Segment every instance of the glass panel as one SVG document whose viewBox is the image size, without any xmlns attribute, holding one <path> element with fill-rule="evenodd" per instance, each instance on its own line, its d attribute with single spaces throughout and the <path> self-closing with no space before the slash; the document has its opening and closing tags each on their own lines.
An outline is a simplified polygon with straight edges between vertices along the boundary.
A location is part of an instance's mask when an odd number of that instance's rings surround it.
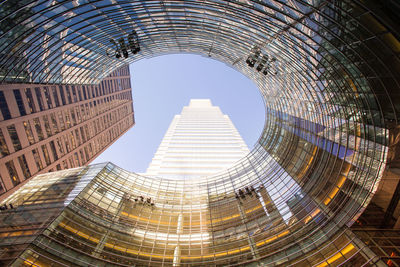
<svg viewBox="0 0 400 267">
<path fill-rule="evenodd" d="M 19 156 L 18 159 L 20 165 L 23 173 L 24 175 L 24 179 L 26 179 L 30 177 L 31 177 L 31 173 L 30 172 L 29 167 L 26 160 L 25 155 L 21 155 L 23 156 Z"/>
<path fill-rule="evenodd" d="M 35 103 L 33 97 L 32 93 L 30 88 L 26 88 L 25 90 L 25 94 L 27 99 L 30 111 L 30 113 L 34 113 L 37 112 Z"/>
<path fill-rule="evenodd" d="M 44 139 L 44 137 L 41 125 L 39 118 L 34 118 L 33 120 L 37 135 L 38 135 L 39 141 L 45 140 Z"/>
<path fill-rule="evenodd" d="M 40 111 L 44 111 L 45 110 L 44 106 L 44 102 L 41 94 L 41 89 L 37 87 L 36 86 L 35 91 L 36 95 L 39 106 Z"/>
<path fill-rule="evenodd" d="M 26 112 L 24 104 L 21 93 L 19 89 L 14 89 L 16 90 L 13 90 L 14 95 L 19 111 L 21 116 L 27 115 L 26 114 Z M 0 104 L 1 106 L 1 102 Z"/>
<path fill-rule="evenodd" d="M 21 150 L 22 148 L 19 138 L 19 137 L 16 130 L 15 125 L 9 125 L 11 126 L 7 126 L 8 132 L 13 144 L 15 152 L 16 151 Z"/>
<path fill-rule="evenodd" d="M 6 101 L 5 95 L 4 95 L 3 91 L 0 91 L 0 110 L 5 121 L 6 120 L 11 119 L 11 115 L 9 110 L 8 105 Z"/>
<path fill-rule="evenodd" d="M 50 147 L 53 155 L 54 160 L 58 160 L 58 157 L 56 149 L 54 142 L 55 141 L 51 141 L 50 143 Z"/>
<path fill-rule="evenodd" d="M 43 165 L 40 157 L 38 149 L 34 149 L 33 151 L 32 149 L 32 152 L 37 168 L 39 171 L 43 169 Z"/>
<path fill-rule="evenodd" d="M 1 154 L 2 156 L 6 156 L 9 155 L 9 150 L 5 140 L 4 137 L 2 130 L 0 128 L 0 146 Z"/>
<path fill-rule="evenodd" d="M 42 150 L 45 160 L 47 166 L 51 164 L 51 162 L 47 147 L 46 145 L 43 145 L 41 146 Z"/>
<path fill-rule="evenodd" d="M 31 126 L 29 121 L 24 121 L 23 123 L 25 130 L 26 135 L 30 145 L 34 144 L 35 143 L 34 136 L 32 131 Z"/>
<path fill-rule="evenodd" d="M 15 168 L 14 163 L 13 161 L 10 161 L 6 162 L 6 167 L 9 173 L 13 186 L 15 186 L 19 184 L 20 182 L 20 180 L 18 176 L 17 172 Z"/>
</svg>

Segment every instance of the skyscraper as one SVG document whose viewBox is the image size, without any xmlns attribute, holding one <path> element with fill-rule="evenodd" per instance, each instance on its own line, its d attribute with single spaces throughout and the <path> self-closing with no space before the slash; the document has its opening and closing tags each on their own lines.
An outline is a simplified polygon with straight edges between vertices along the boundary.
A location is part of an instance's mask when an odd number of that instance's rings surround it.
<svg viewBox="0 0 400 267">
<path fill-rule="evenodd" d="M 212 106 L 210 99 L 191 99 L 189 106 L 184 107 L 181 114 L 174 117 L 155 155 L 146 172 L 146 175 L 175 178 L 197 178 L 210 175 L 226 169 L 245 156 L 250 152 L 237 130 L 228 116 L 223 114 L 218 106 Z"/>
<path fill-rule="evenodd" d="M 97 85 L 65 85 L 43 84 L 0 84 L 0 174 L 0 194 L 7 192 L 32 176 L 46 172 L 82 166 L 89 163 L 125 132 L 134 125 L 134 121 L 130 81 L 129 66 L 127 65 L 115 71 Z"/>
<path fill-rule="evenodd" d="M 39 177 L 38 183 L 18 191 L 16 208 L 1 205 L 1 256 L 6 263 L 18 258 L 20 265 L 78 265 L 85 266 L 124 265 L 167 266 L 183 264 L 192 266 L 261 265 L 273 266 L 400 265 L 399 231 L 390 228 L 399 228 L 400 181 L 397 168 L 400 163 L 400 53 L 400 8 L 396 1 L 312 0 L 226 1 L 222 0 L 190 1 L 52 1 L 7 0 L 0 3 L 0 78 L 2 82 L 49 83 L 93 85 L 117 67 L 142 59 L 172 53 L 195 53 L 223 62 L 241 72 L 257 84 L 265 104 L 265 126 L 257 143 L 245 158 L 216 176 L 180 180 L 146 177 L 124 171 L 112 164 L 82 168 L 75 173 L 52 173 Z M 359 216 L 368 212 L 373 203 L 384 216 Z M 53 201 L 56 209 L 55 216 L 41 222 Z M 372 225 L 378 229 L 363 228 L 372 217 L 379 219 Z M 80 181 L 67 189 L 68 179 Z M 6 133 L 15 136 L 13 128 Z M 18 142 L 7 145 L 18 148 Z"/>
</svg>

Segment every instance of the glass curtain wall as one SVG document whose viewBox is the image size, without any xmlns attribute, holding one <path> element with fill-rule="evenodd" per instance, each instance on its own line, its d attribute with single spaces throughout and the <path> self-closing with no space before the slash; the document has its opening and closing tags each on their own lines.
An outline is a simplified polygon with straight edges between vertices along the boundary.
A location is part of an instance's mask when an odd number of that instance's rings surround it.
<svg viewBox="0 0 400 267">
<path fill-rule="evenodd" d="M 349 260 L 355 264 L 365 263 L 369 260 L 358 240 L 350 231 L 328 220 L 328 216 L 316 201 L 299 192 L 293 197 L 282 195 L 282 190 L 278 191 L 281 196 L 273 195 L 276 191 L 273 185 L 265 181 L 248 186 L 247 181 L 258 178 L 254 170 L 240 182 L 232 183 L 232 179 L 241 175 L 233 173 L 228 177 L 218 177 L 200 182 L 193 180 L 173 180 L 144 177 L 124 170 L 110 163 L 39 175 L 0 204 L 8 207 L 1 212 L 1 246 L 0 262 L 20 266 L 104 266 L 108 264 L 125 266 L 140 265 L 160 266 L 209 265 L 225 266 L 261 262 L 266 264 L 311 265 L 325 266 L 326 262 L 336 265 Z M 234 190 L 244 189 L 245 194 L 238 197 Z M 288 188 L 297 186 L 295 182 L 288 178 Z"/>
<path fill-rule="evenodd" d="M 89 263 L 94 266 L 102 266 L 99 261 L 117 265 L 200 265 L 234 265 L 263 263 L 281 265 L 337 265 L 346 261 L 350 264 L 375 263 L 376 255 L 365 247 L 348 229 L 365 209 L 377 188 L 389 155 L 394 159 L 397 153 L 389 151 L 389 138 L 397 124 L 400 106 L 400 70 L 398 25 L 377 2 L 369 1 L 160 1 L 18 1 L 18 5 L 10 5 L 8 0 L 0 5 L 4 18 L 1 23 L 0 47 L 1 81 L 76 83 L 95 83 L 114 68 L 138 60 L 168 53 L 195 53 L 220 61 L 238 70 L 256 83 L 264 99 L 266 119 L 264 129 L 250 154 L 224 173 L 192 182 L 150 178 L 128 173 L 110 164 L 102 179 L 95 179 L 62 213 L 41 236 L 40 261 L 57 259 L 65 265 L 76 258 L 76 264 Z M 21 254 L 21 261 L 29 260 L 28 254 Z M 127 49 L 130 39 L 133 50 Z"/>
</svg>

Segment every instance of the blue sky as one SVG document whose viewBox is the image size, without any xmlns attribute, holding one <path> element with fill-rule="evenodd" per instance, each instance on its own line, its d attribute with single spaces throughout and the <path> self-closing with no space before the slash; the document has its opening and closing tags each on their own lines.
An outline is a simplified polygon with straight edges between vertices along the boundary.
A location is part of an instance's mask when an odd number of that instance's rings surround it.
<svg viewBox="0 0 400 267">
<path fill-rule="evenodd" d="M 220 107 L 223 113 L 229 116 L 250 149 L 254 146 L 264 125 L 264 108 L 262 98 L 255 84 L 239 72 L 218 61 L 196 55 L 179 54 L 162 56 L 141 60 L 130 65 L 131 81 L 136 125 L 121 137 L 92 163 L 110 161 L 127 170 L 135 172 L 145 172 L 175 114 L 179 114 L 184 106 L 189 104 L 190 98 L 210 98 L 213 104 Z"/>
</svg>

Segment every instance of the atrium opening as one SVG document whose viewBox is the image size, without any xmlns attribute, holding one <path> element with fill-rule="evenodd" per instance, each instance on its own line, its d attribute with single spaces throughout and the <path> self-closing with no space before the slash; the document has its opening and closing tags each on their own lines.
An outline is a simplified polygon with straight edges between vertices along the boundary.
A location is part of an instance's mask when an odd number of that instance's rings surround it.
<svg viewBox="0 0 400 267">
<path fill-rule="evenodd" d="M 398 266 L 400 252 L 398 242 L 400 186 L 399 179 L 398 119 L 400 107 L 399 6 L 395 1 L 299 1 L 125 1 L 121 0 L 15 1 L 1 2 L 0 40 L 1 118 L 0 146 L 2 150 L 0 161 L 2 199 L 0 217 L 0 259 L 2 264 L 16 266 L 326 266 L 350 265 Z M 264 102 L 265 124 L 256 144 L 249 153 L 226 171 L 198 179 L 183 180 L 146 176 L 126 171 L 111 163 L 87 165 L 92 158 L 135 123 L 127 64 L 148 58 L 172 53 L 200 54 L 225 63 L 248 77 L 257 85 Z M 33 170 L 43 173 L 32 178 Z"/>
</svg>

